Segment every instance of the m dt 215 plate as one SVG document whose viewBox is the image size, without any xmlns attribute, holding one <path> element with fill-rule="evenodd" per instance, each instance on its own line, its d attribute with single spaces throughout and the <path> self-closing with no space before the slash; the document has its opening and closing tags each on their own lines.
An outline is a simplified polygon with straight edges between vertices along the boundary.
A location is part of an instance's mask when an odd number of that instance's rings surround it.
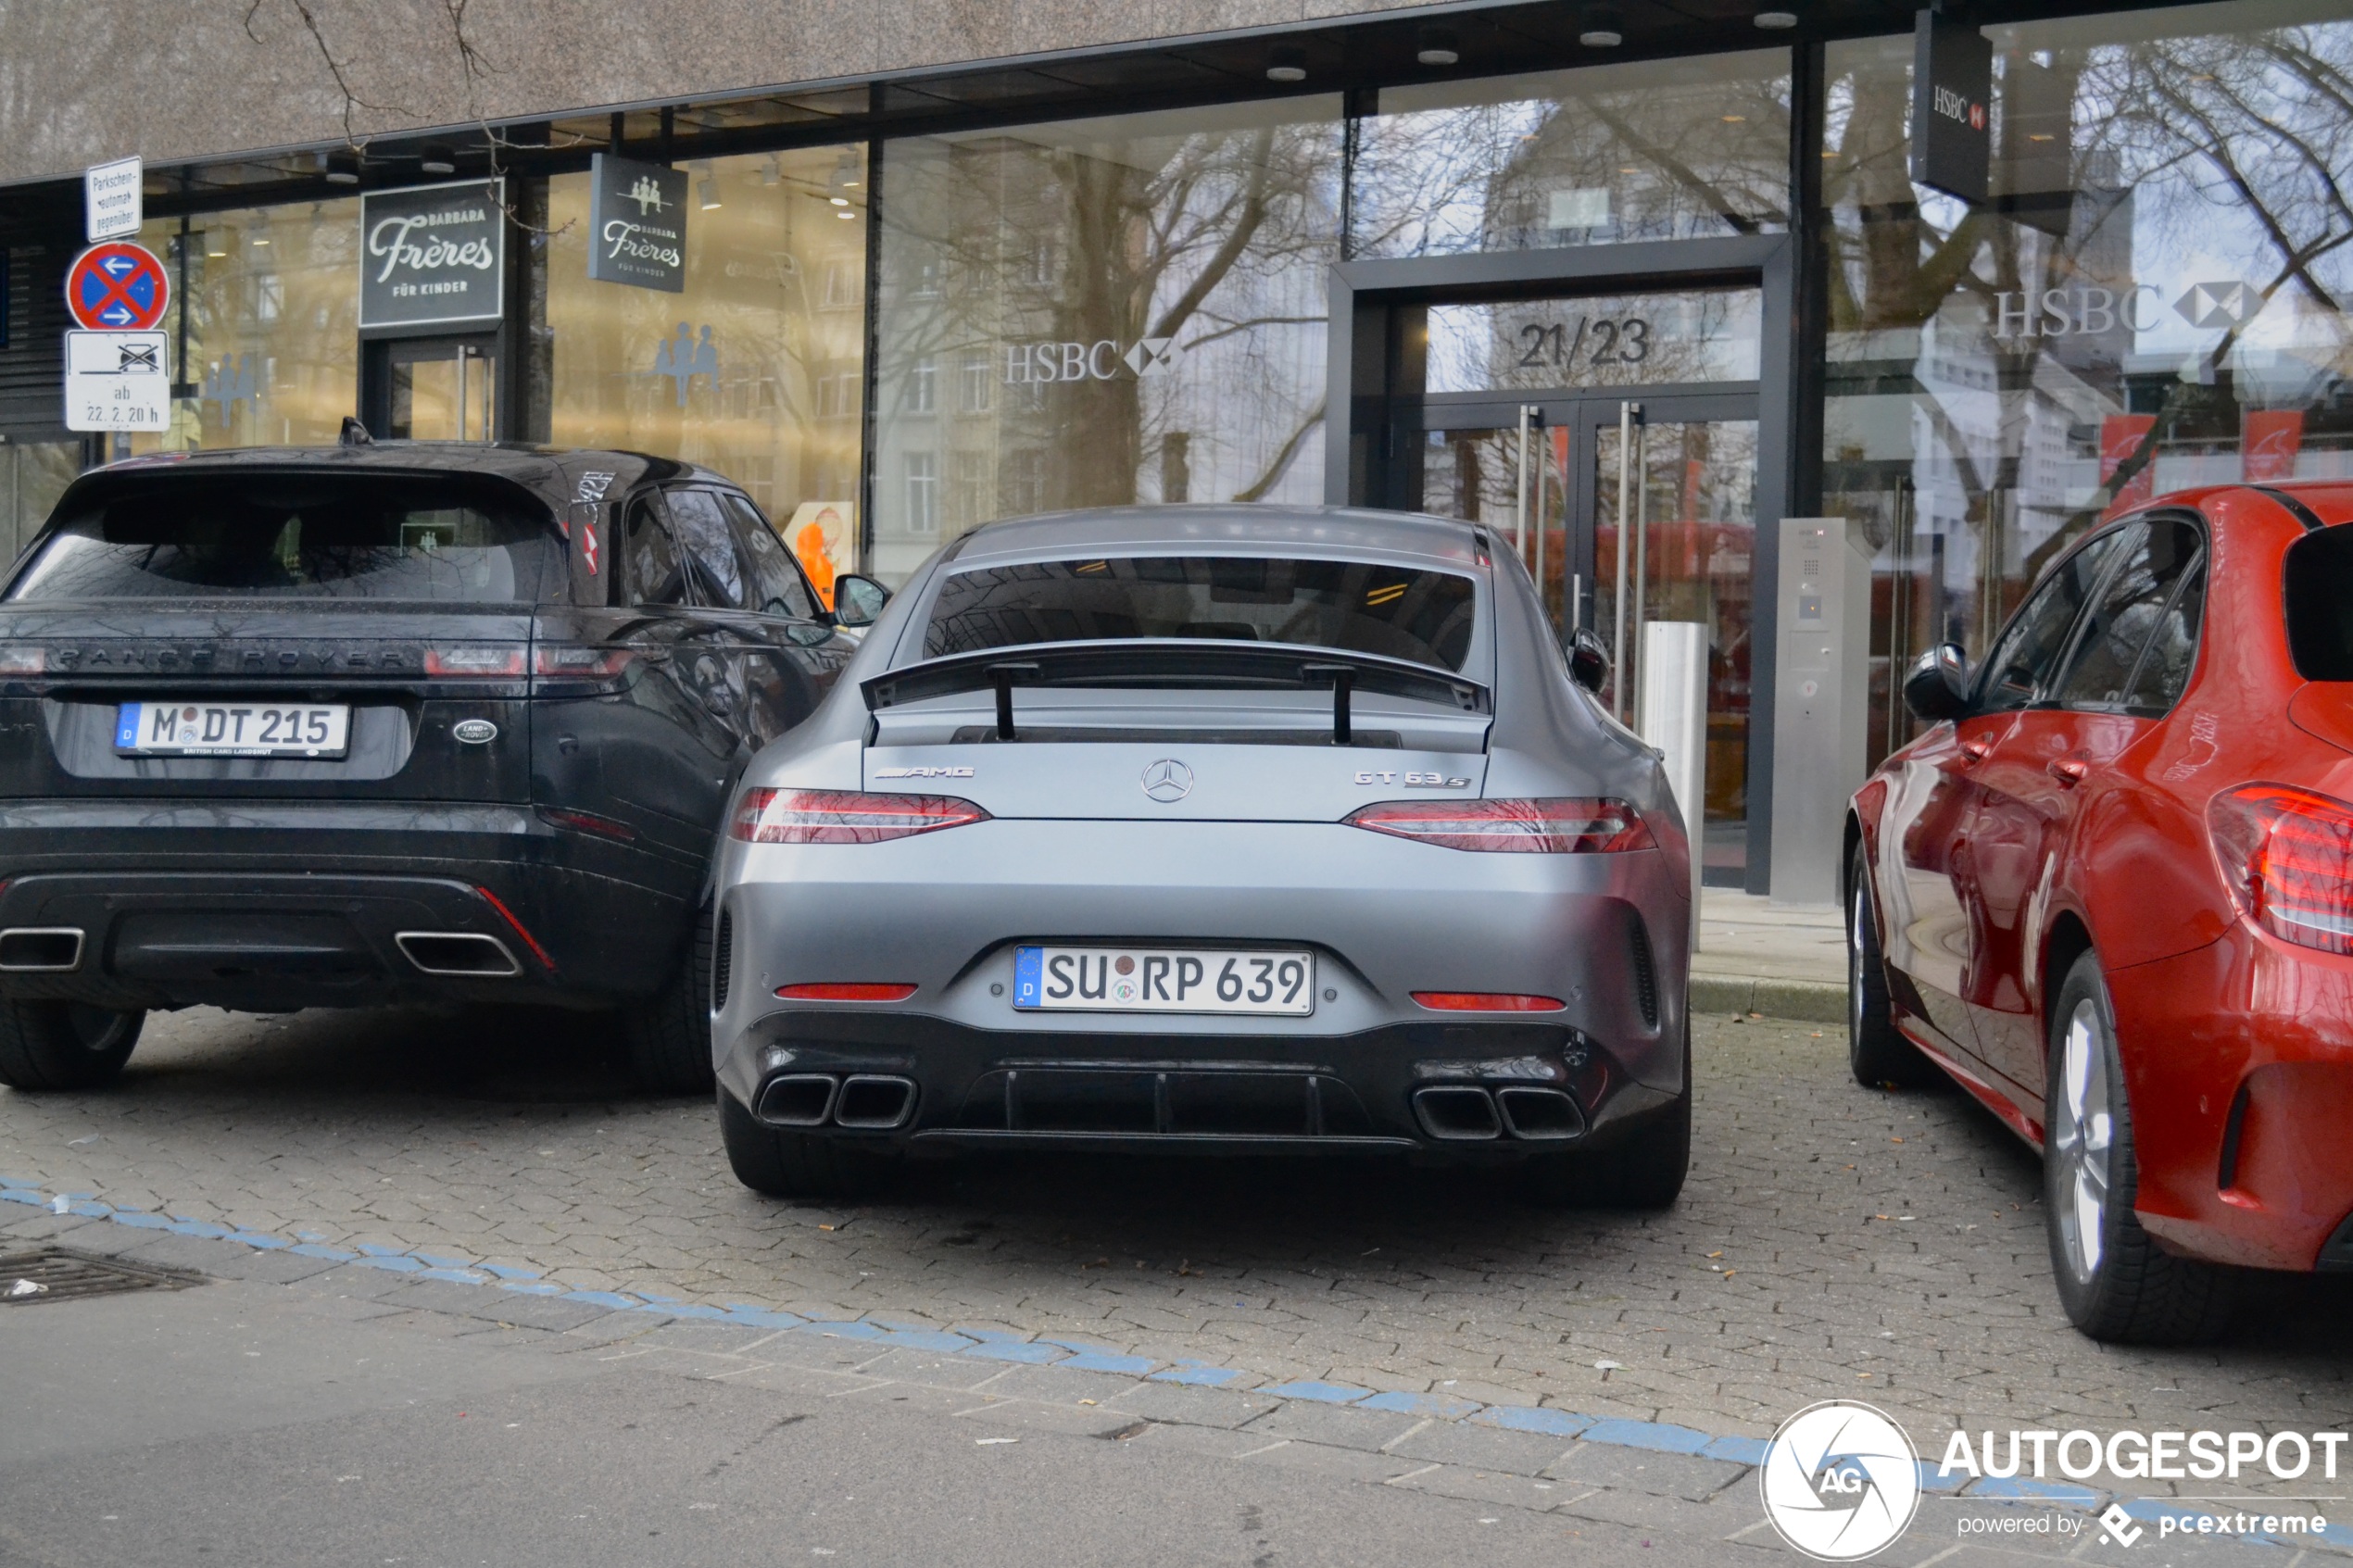
<svg viewBox="0 0 2353 1568">
<path fill-rule="evenodd" d="M 1013 1004 L 1020 1010 L 1080 1010 L 1304 1016 L 1314 1013 L 1315 985 L 1314 954 L 1301 950 L 1182 949 L 1024 946 L 1017 948 Z"/>
<path fill-rule="evenodd" d="M 195 701 L 123 702 L 119 709 L 114 749 L 128 756 L 342 758 L 346 754 L 350 708 L 346 704 Z"/>
</svg>

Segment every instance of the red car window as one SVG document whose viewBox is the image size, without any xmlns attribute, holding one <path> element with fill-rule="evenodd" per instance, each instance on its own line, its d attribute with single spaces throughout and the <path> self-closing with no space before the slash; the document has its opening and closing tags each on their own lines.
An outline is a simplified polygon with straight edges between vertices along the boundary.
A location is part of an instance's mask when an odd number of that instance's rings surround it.
<svg viewBox="0 0 2353 1568">
<path fill-rule="evenodd" d="M 2070 668 L 2053 694 L 2055 700 L 2069 706 L 2115 707 L 2123 703 L 2145 648 L 2199 554 L 2203 543 L 2196 526 L 2183 519 L 2158 518 L 2126 534 L 2098 602 L 2086 617 Z"/>
</svg>

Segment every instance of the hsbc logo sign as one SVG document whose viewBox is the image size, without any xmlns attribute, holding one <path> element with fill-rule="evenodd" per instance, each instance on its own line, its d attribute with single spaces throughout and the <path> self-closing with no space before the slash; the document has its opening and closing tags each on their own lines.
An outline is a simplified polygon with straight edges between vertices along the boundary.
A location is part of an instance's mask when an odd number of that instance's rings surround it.
<svg viewBox="0 0 2353 1568">
<path fill-rule="evenodd" d="M 1139 378 L 1171 369 L 1179 351 L 1172 337 L 1146 337 L 1124 347 L 1115 340 L 1051 342 L 1008 345 L 1004 380 L 1008 385 L 1122 379 L 1122 372 Z"/>
<path fill-rule="evenodd" d="M 1980 102 L 1973 102 L 1964 94 L 1944 86 L 1934 86 L 1931 111 L 1944 118 L 1968 126 L 1971 131 L 1982 132 L 1986 129 L 1987 119 L 1985 106 Z"/>
<path fill-rule="evenodd" d="M 2155 285 L 2141 284 L 2120 290 L 2090 285 L 2036 291 L 2006 291 L 1995 294 L 1994 336 L 2005 341 L 2107 332 L 2120 326 L 2135 332 L 2148 332 L 2161 324 L 2165 302 L 2163 292 Z M 2173 311 L 2184 323 L 2200 330 L 2237 331 L 2246 326 L 2262 308 L 2266 299 L 2255 287 L 2234 281 L 2194 283 L 2171 303 Z"/>
</svg>

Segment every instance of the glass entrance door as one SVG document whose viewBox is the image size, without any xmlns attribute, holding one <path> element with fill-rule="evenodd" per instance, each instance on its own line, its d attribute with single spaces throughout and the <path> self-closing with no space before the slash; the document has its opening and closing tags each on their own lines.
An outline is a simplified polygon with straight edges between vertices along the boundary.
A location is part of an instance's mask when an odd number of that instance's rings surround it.
<svg viewBox="0 0 2353 1568">
<path fill-rule="evenodd" d="M 1620 720 L 1640 731 L 1643 627 L 1660 621 L 1698 621 L 1710 653 L 1703 875 L 1713 885 L 1740 885 L 1744 870 L 1754 558 L 1758 428 L 1752 397 L 1667 396 L 1604 400 L 1556 397 L 1511 406 L 1461 406 L 1446 410 L 1447 425 L 1414 433 L 1419 489 L 1404 505 L 1487 525 L 1500 547 L 1516 552 L 1537 583 L 1558 636 L 1592 629 L 1612 652 L 1612 677 L 1600 696 Z"/>
<path fill-rule="evenodd" d="M 386 439 L 452 441 L 494 440 L 497 403 L 495 335 L 380 341 L 367 345 L 365 417 L 371 433 Z"/>
</svg>

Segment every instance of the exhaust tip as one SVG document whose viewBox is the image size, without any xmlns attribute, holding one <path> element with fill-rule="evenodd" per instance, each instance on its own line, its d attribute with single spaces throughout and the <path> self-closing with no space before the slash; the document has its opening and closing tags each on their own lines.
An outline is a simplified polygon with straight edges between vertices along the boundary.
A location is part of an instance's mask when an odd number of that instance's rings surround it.
<svg viewBox="0 0 2353 1568">
<path fill-rule="evenodd" d="M 785 1074 L 771 1081 L 761 1092 L 755 1112 L 761 1121 L 777 1125 L 800 1127 L 823 1125 L 833 1112 L 837 1085 L 836 1079 L 824 1073 Z"/>
<path fill-rule="evenodd" d="M 1501 1123 L 1495 1102 L 1486 1089 L 1473 1086 L 1434 1086 L 1416 1090 L 1412 1102 L 1425 1131 L 1434 1138 L 1449 1140 L 1491 1140 L 1501 1136 Z"/>
<path fill-rule="evenodd" d="M 0 972 L 53 972 L 72 971 L 79 968 L 85 935 L 82 928 L 57 927 L 54 928 L 12 928 L 0 932 Z"/>
<path fill-rule="evenodd" d="M 496 938 L 480 933 L 413 932 L 396 933 L 395 943 L 416 969 L 426 974 L 448 977 L 512 977 L 522 974 L 522 967 L 510 949 Z"/>
<path fill-rule="evenodd" d="M 1495 1097 L 1504 1125 L 1513 1137 L 1528 1140 L 1558 1140 L 1579 1137 L 1585 1130 L 1584 1115 L 1573 1098 L 1563 1090 L 1537 1087 L 1511 1087 L 1496 1090 Z"/>
<path fill-rule="evenodd" d="M 862 1074 L 849 1077 L 842 1085 L 833 1116 L 837 1123 L 847 1128 L 883 1130 L 898 1127 L 910 1119 L 915 1099 L 915 1084 L 905 1077 Z"/>
</svg>

